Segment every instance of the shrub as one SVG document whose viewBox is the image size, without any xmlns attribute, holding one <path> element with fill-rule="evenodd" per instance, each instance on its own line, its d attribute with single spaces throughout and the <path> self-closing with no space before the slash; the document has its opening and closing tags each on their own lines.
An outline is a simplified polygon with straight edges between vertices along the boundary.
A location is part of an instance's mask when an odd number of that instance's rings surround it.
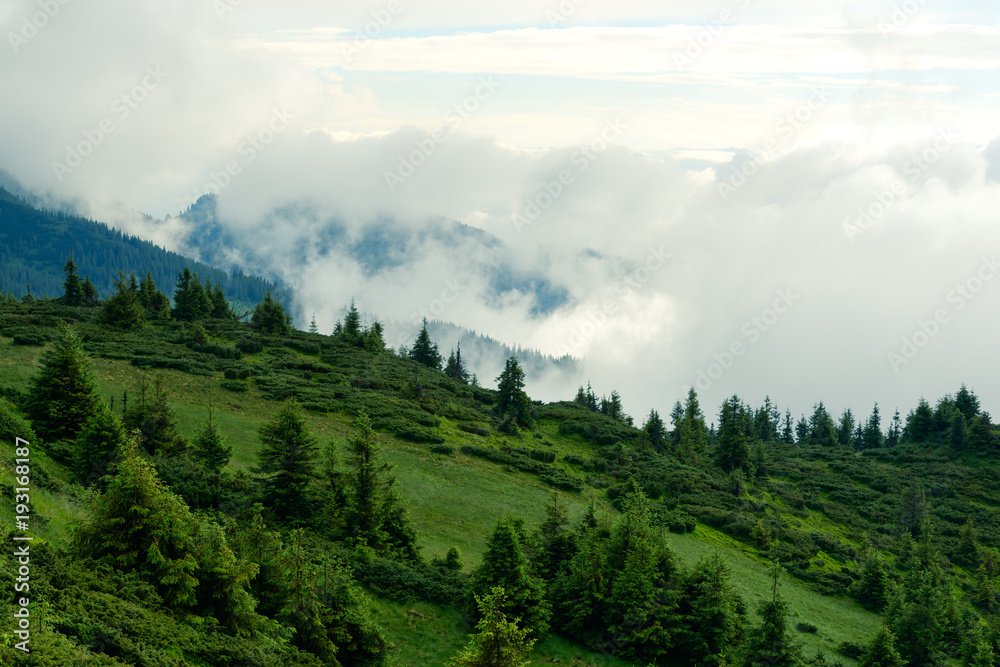
<svg viewBox="0 0 1000 667">
<path fill-rule="evenodd" d="M 797 630 L 804 633 L 816 633 L 818 630 L 817 626 L 810 623 L 804 622 L 799 622 L 796 626 Z"/>
<path fill-rule="evenodd" d="M 452 456 L 455 452 L 455 448 L 453 446 L 445 444 L 438 443 L 431 445 L 430 450 L 435 453 Z"/>
<path fill-rule="evenodd" d="M 246 354 L 253 354 L 262 352 L 264 347 L 263 342 L 258 336 L 250 336 L 244 335 L 237 340 L 236 347 L 237 349 Z"/>
<path fill-rule="evenodd" d="M 219 383 L 221 387 L 229 391 L 240 393 L 248 391 L 248 384 L 245 382 L 237 380 L 224 380 Z"/>
<path fill-rule="evenodd" d="M 488 430 L 471 424 L 459 423 L 458 426 L 459 429 L 464 432 L 485 437 L 489 437 L 489 432 Z"/>
<path fill-rule="evenodd" d="M 445 442 L 443 437 L 425 428 L 414 426 L 408 426 L 397 429 L 394 435 L 402 439 L 418 443 L 432 443 L 439 444 Z"/>
</svg>

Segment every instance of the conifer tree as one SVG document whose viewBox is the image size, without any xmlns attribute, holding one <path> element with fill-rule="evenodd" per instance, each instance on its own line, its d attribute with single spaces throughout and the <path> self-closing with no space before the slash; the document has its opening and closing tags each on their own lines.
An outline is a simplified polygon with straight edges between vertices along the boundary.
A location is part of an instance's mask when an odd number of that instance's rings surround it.
<svg viewBox="0 0 1000 667">
<path fill-rule="evenodd" d="M 861 570 L 859 578 L 852 588 L 852 592 L 861 604 L 867 608 L 878 613 L 885 611 L 892 598 L 892 584 L 884 562 L 879 554 L 866 539 Z"/>
<path fill-rule="evenodd" d="M 74 329 L 68 326 L 63 326 L 54 348 L 42 355 L 42 369 L 33 379 L 25 409 L 39 437 L 49 442 L 61 439 L 73 439 L 78 435 L 96 408 L 96 380 L 91 370 L 80 340 Z"/>
<path fill-rule="evenodd" d="M 309 327 L 308 332 L 313 334 L 317 334 L 319 332 L 315 317 L 315 314 L 313 314 L 310 323 Z"/>
<path fill-rule="evenodd" d="M 809 430 L 809 425 L 803 413 L 796 424 L 795 429 L 796 443 L 800 444 L 804 444 L 808 442 Z"/>
<path fill-rule="evenodd" d="M 232 310 L 224 293 L 221 282 L 216 284 L 209 291 L 206 286 L 206 291 L 211 303 L 210 317 L 218 319 L 227 319 L 232 317 Z M 205 282 L 207 287 L 208 281 Z"/>
<path fill-rule="evenodd" d="M 808 440 L 810 444 L 823 447 L 832 448 L 838 444 L 838 440 L 836 428 L 832 418 L 826 409 L 822 401 L 814 406 L 814 412 L 810 419 L 809 426 L 810 426 Z"/>
<path fill-rule="evenodd" d="M 533 637 L 540 637 L 547 633 L 551 613 L 549 603 L 545 600 L 543 584 L 531 573 L 528 561 L 522 547 L 524 538 L 520 520 L 504 518 L 497 522 L 486 546 L 481 563 L 472 574 L 472 592 L 481 596 L 498 586 L 503 587 L 507 594 L 505 601 L 501 606 L 501 611 L 510 617 L 522 619 L 526 627 L 530 629 Z"/>
<path fill-rule="evenodd" d="M 265 498 L 277 515 L 290 518 L 294 523 L 302 523 L 310 516 L 311 508 L 307 493 L 310 484 L 316 476 L 315 462 L 318 452 L 316 440 L 309 432 L 302 411 L 294 401 L 288 401 L 282 407 L 274 419 L 260 427 L 258 433 L 263 446 L 258 455 L 258 469 L 264 474 L 263 487 Z"/>
<path fill-rule="evenodd" d="M 170 319 L 171 313 L 169 298 L 163 292 L 159 290 L 153 278 L 151 271 L 148 270 L 140 282 L 138 296 L 138 301 L 145 311 L 147 319 L 152 320 L 165 320 Z"/>
<path fill-rule="evenodd" d="M 974 392 L 970 390 L 963 384 L 955 397 L 955 408 L 961 412 L 967 423 L 972 420 L 980 413 L 980 403 L 979 399 Z"/>
<path fill-rule="evenodd" d="M 928 402 L 921 396 L 917 408 L 908 414 L 906 425 L 904 431 L 904 438 L 907 442 L 918 443 L 926 442 L 931 436 L 933 429 L 934 414 Z"/>
<path fill-rule="evenodd" d="M 385 351 L 384 329 L 382 324 L 375 320 L 365 331 L 363 335 L 364 341 L 364 348 L 369 352 L 375 354 L 379 354 Z"/>
<path fill-rule="evenodd" d="M 881 429 L 881 419 L 878 404 L 876 403 L 871 414 L 862 431 L 862 437 L 857 445 L 858 449 L 873 449 L 882 447 L 884 444 L 884 436 Z"/>
<path fill-rule="evenodd" d="M 906 663 L 901 657 L 895 646 L 895 637 L 890 629 L 883 624 L 878 633 L 868 645 L 860 661 L 861 667 L 905 667 Z"/>
<path fill-rule="evenodd" d="M 885 447 L 890 448 L 896 447 L 901 442 L 903 433 L 903 428 L 899 411 L 897 409 L 894 413 L 891 423 L 884 442 Z"/>
<path fill-rule="evenodd" d="M 759 610 L 760 624 L 748 634 L 749 640 L 747 644 L 746 663 L 747 667 L 799 667 L 802 661 L 801 654 L 801 646 L 793 641 L 788 631 L 789 607 L 779 593 L 779 566 L 775 560 L 772 567 L 772 598 L 762 604 Z"/>
<path fill-rule="evenodd" d="M 188 607 L 196 602 L 196 589 L 199 582 L 196 576 L 198 564 L 193 552 L 192 527 L 195 519 L 182 501 L 163 486 L 151 464 L 142 458 L 134 443 L 126 446 L 116 474 L 109 482 L 105 493 L 96 498 L 89 522 L 82 527 L 77 536 L 77 547 L 83 555 L 98 558 L 107 557 L 119 569 L 125 572 L 137 571 L 152 583 L 168 605 Z"/>
<path fill-rule="evenodd" d="M 206 318 L 211 314 L 212 308 L 211 300 L 205 293 L 204 288 L 197 274 L 193 274 L 187 266 L 179 274 L 173 297 L 174 305 L 172 313 L 173 318 L 182 321 L 195 321 Z"/>
<path fill-rule="evenodd" d="M 445 375 L 464 383 L 468 381 L 468 374 L 461 356 L 460 342 L 457 346 L 457 351 L 453 351 L 450 355 L 444 369 Z"/>
<path fill-rule="evenodd" d="M 139 300 L 139 290 L 133 273 L 127 280 L 125 275 L 119 272 L 114 282 L 116 293 L 105 302 L 98 316 L 98 321 L 105 325 L 128 331 L 140 327 L 145 320 L 146 314 Z"/>
<path fill-rule="evenodd" d="M 968 440 L 967 444 L 969 449 L 986 454 L 992 454 L 996 449 L 996 437 L 993 431 L 990 414 L 982 411 L 979 415 L 974 418 L 969 426 L 968 433 Z"/>
<path fill-rule="evenodd" d="M 377 436 L 366 413 L 362 411 L 353 424 L 357 432 L 349 441 L 349 484 L 350 488 L 348 525 L 358 540 L 380 553 L 394 553 L 408 560 L 418 561 L 415 533 L 410 524 L 404 504 L 396 489 L 397 483 L 391 465 L 381 460 Z"/>
<path fill-rule="evenodd" d="M 498 386 L 497 409 L 504 420 L 505 431 L 512 426 L 516 429 L 517 425 L 528 428 L 532 425 L 531 402 L 524 390 L 525 382 L 525 374 L 515 357 L 511 356 L 507 361 L 504 369 L 497 378 Z"/>
<path fill-rule="evenodd" d="M 546 517 L 539 527 L 534 539 L 534 552 L 532 558 L 534 569 L 545 581 L 553 581 L 566 568 L 576 552 L 577 534 L 571 529 L 569 515 L 565 506 L 559 503 L 559 496 L 553 492 L 546 506 Z"/>
<path fill-rule="evenodd" d="M 188 444 L 179 433 L 177 417 L 167 398 L 162 376 L 157 375 L 153 384 L 152 396 L 149 392 L 147 376 L 141 376 L 139 399 L 124 406 L 123 421 L 128 431 L 133 432 L 138 431 L 138 443 L 149 455 L 176 456 L 182 454 L 187 450 Z"/>
<path fill-rule="evenodd" d="M 476 627 L 478 633 L 472 636 L 468 645 L 449 663 L 453 667 L 526 667 L 530 663 L 524 659 L 530 652 L 535 641 L 531 638 L 532 628 L 520 626 L 520 618 L 510 619 L 505 610 L 509 604 L 503 586 L 492 587 L 490 593 L 475 596 L 480 619 Z"/>
<path fill-rule="evenodd" d="M 360 321 L 360 315 L 356 307 L 354 299 L 352 299 L 339 334 L 339 338 L 345 343 L 352 346 L 362 347 L 364 344 Z"/>
<path fill-rule="evenodd" d="M 693 570 L 687 577 L 684 584 L 683 609 L 684 625 L 680 640 L 680 644 L 690 664 L 706 667 L 718 667 L 731 662 L 743 631 L 742 601 L 730 582 L 730 570 L 721 556 L 716 553 L 698 561 Z"/>
<path fill-rule="evenodd" d="M 290 316 L 286 314 L 284 307 L 280 302 L 274 299 L 268 290 L 262 301 L 258 303 L 251 317 L 251 326 L 263 332 L 274 335 L 286 335 L 290 330 Z"/>
<path fill-rule="evenodd" d="M 212 472 L 219 473 L 228 464 L 233 452 L 232 446 L 226 444 L 221 432 L 214 421 L 214 411 L 209 407 L 207 420 L 202 430 L 195 439 L 193 443 L 195 457 L 203 463 Z"/>
<path fill-rule="evenodd" d="M 843 412 L 839 422 L 836 434 L 836 438 L 839 445 L 849 448 L 854 448 L 853 436 L 856 424 L 854 415 L 850 408 L 846 408 Z"/>
<path fill-rule="evenodd" d="M 431 340 L 427 328 L 427 320 L 424 318 L 421 329 L 409 352 L 410 359 L 424 365 L 434 369 L 439 369 L 441 365 L 442 359 L 437 346 Z"/>
<path fill-rule="evenodd" d="M 701 410 L 695 389 L 692 386 L 689 390 L 684 409 L 684 415 L 681 426 L 677 449 L 678 458 L 687 463 L 693 464 L 698 462 L 704 455 L 708 446 L 708 430 L 704 416 Z"/>
<path fill-rule="evenodd" d="M 676 401 L 671 411 L 670 417 L 671 423 L 670 440 L 671 448 L 676 452 L 679 445 L 682 426 L 684 417 L 684 408 L 680 401 Z"/>
<path fill-rule="evenodd" d="M 119 449 L 126 444 L 126 434 L 123 425 L 104 400 L 99 398 L 95 402 L 95 410 L 86 423 L 76 442 L 74 460 L 74 470 L 77 480 L 86 486 L 101 484 L 103 479 L 112 472 L 112 467 L 117 460 Z"/>
<path fill-rule="evenodd" d="M 781 441 L 787 444 L 794 444 L 795 441 L 794 436 L 793 422 L 790 410 L 786 409 L 781 435 Z"/>
<path fill-rule="evenodd" d="M 659 452 L 665 452 L 668 439 L 666 431 L 663 421 L 658 413 L 655 409 L 651 409 L 650 413 L 643 426 L 643 430 L 648 438 L 653 449 Z"/>
<path fill-rule="evenodd" d="M 953 412 L 950 427 L 948 443 L 951 449 L 956 452 L 964 451 L 966 447 L 967 436 L 966 429 L 966 422 L 963 414 L 957 407 Z"/>
<path fill-rule="evenodd" d="M 261 629 L 261 619 L 255 612 L 255 601 L 248 591 L 249 583 L 257 573 L 257 566 L 238 559 L 233 549 L 228 543 L 223 528 L 213 521 L 193 518 L 192 525 L 193 556 L 197 562 L 195 599 L 194 608 L 195 613 L 215 619 L 224 627 L 233 632 L 244 632 L 248 634 Z"/>
<path fill-rule="evenodd" d="M 66 275 L 66 279 L 64 283 L 64 293 L 62 299 L 63 303 L 68 306 L 82 306 L 86 303 L 80 279 L 76 272 L 77 268 L 74 261 L 72 252 L 64 267 L 64 271 Z"/>
<path fill-rule="evenodd" d="M 99 295 L 97 289 L 90 280 L 89 275 L 87 275 L 82 285 L 81 290 L 84 300 L 84 305 L 88 307 L 93 307 L 97 305 Z"/>
<path fill-rule="evenodd" d="M 719 466 L 728 472 L 737 469 L 743 470 L 749 478 L 753 473 L 751 460 L 752 454 L 752 444 L 753 424 L 747 409 L 736 395 L 724 402 L 720 411 L 719 420 L 719 428 L 715 450 L 715 457 Z"/>
</svg>

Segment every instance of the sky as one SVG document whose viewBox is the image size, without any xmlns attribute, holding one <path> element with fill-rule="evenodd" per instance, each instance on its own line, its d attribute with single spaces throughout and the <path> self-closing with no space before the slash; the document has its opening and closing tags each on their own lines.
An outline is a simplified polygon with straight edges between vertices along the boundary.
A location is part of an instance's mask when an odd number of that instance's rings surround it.
<svg viewBox="0 0 1000 667">
<path fill-rule="evenodd" d="M 295 312 L 303 327 L 312 313 L 326 331 L 351 297 L 380 318 L 409 321 L 423 311 L 502 340 L 580 359 L 577 382 L 591 381 L 598 394 L 618 390 L 638 422 L 653 408 L 664 414 L 695 385 L 709 416 L 733 393 L 756 405 L 767 396 L 797 417 L 822 399 L 832 412 L 909 411 L 923 395 L 932 401 L 966 383 L 1000 416 L 1000 377 L 995 371 L 1000 144 L 997 122 L 1000 21 L 995 3 L 923 0 L 813 3 L 753 0 L 694 3 L 629 0 L 475 3 L 448 0 L 352 2 L 297 0 L 9 0 L 0 5 L 0 75 L 5 91 L 0 111 L 0 166 L 28 188 L 172 249 L 197 254 L 190 227 L 176 217 L 204 193 L 216 193 L 222 223 L 296 289 Z M 386 221 L 416 239 L 388 270 L 372 275 L 351 256 L 315 247 L 333 219 L 355 237 Z M 491 294 L 488 275 L 498 263 L 565 294 L 558 306 L 540 309 L 536 292 L 525 288 Z M 440 219 L 461 221 L 502 241 L 488 247 L 420 232 Z M 541 377 L 527 387 L 534 398 L 569 398 L 576 390 L 563 377 Z"/>
</svg>

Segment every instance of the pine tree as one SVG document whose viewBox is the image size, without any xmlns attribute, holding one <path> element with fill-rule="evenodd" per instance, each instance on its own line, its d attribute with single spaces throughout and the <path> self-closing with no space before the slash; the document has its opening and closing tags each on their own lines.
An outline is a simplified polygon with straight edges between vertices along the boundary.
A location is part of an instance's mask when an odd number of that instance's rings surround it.
<svg viewBox="0 0 1000 667">
<path fill-rule="evenodd" d="M 809 425 L 804 415 L 801 415 L 795 427 L 796 443 L 800 444 L 804 444 L 808 442 L 809 430 Z"/>
<path fill-rule="evenodd" d="M 990 454 L 994 453 L 996 449 L 996 437 L 993 432 L 990 414 L 982 411 L 978 416 L 973 419 L 968 430 L 968 448 L 981 453 Z"/>
<path fill-rule="evenodd" d="M 794 642 L 787 631 L 789 607 L 779 594 L 779 567 L 776 561 L 772 567 L 772 599 L 762 604 L 759 610 L 760 624 L 748 634 L 746 666 L 751 667 L 797 667 L 802 663 L 801 646 Z"/>
<path fill-rule="evenodd" d="M 409 522 L 404 504 L 396 490 L 397 481 L 392 472 L 392 466 L 381 460 L 377 437 L 367 414 L 362 410 L 353 425 L 357 431 L 349 441 L 350 458 L 349 463 L 349 515 L 347 523 L 357 540 L 381 553 L 394 553 L 412 561 L 417 560 L 416 536 Z"/>
<path fill-rule="evenodd" d="M 487 594 L 474 596 L 480 618 L 476 628 L 478 633 L 471 637 L 469 644 L 449 663 L 453 667 L 527 667 L 530 663 L 524 659 L 530 652 L 535 640 L 530 638 L 533 629 L 520 626 L 520 618 L 510 619 L 504 611 L 508 602 L 503 586 L 496 586 Z"/>
<path fill-rule="evenodd" d="M 926 519 L 928 510 L 924 492 L 919 486 L 913 485 L 904 492 L 901 499 L 900 522 L 902 526 L 911 532 L 914 536 L 918 536 Z"/>
<path fill-rule="evenodd" d="M 149 455 L 177 456 L 183 454 L 189 445 L 179 433 L 177 417 L 167 398 L 162 376 L 157 375 L 154 382 L 152 396 L 149 395 L 148 380 L 145 375 L 140 378 L 139 400 L 123 406 L 123 422 L 129 432 L 138 432 L 138 443 Z"/>
<path fill-rule="evenodd" d="M 468 376 L 461 355 L 460 342 L 457 347 L 457 351 L 453 351 L 449 356 L 448 360 L 445 366 L 444 374 L 463 383 L 467 382 Z"/>
<path fill-rule="evenodd" d="M 360 322 L 360 315 L 355 305 L 354 299 L 352 299 L 339 334 L 339 339 L 343 342 L 351 346 L 361 347 L 364 343 Z"/>
<path fill-rule="evenodd" d="M 409 352 L 410 359 L 424 365 L 434 369 L 439 369 L 441 365 L 442 359 L 437 346 L 431 340 L 427 330 L 427 321 L 425 317 L 423 321 L 421 329 Z"/>
<path fill-rule="evenodd" d="M 225 295 L 220 281 L 210 291 L 206 289 L 211 303 L 211 308 L 210 317 L 218 319 L 227 319 L 232 317 L 232 310 Z"/>
<path fill-rule="evenodd" d="M 856 424 L 854 415 L 850 408 L 846 408 L 843 412 L 838 426 L 836 435 L 838 444 L 848 448 L 854 448 L 854 443 L 853 436 Z"/>
<path fill-rule="evenodd" d="M 62 299 L 63 303 L 68 306 L 82 306 L 86 303 L 80 279 L 76 274 L 77 269 L 74 260 L 72 252 L 64 267 L 64 271 L 66 275 L 66 279 L 64 283 L 64 293 Z"/>
<path fill-rule="evenodd" d="M 916 443 L 920 443 L 927 442 L 932 435 L 933 429 L 934 414 L 928 402 L 921 396 L 917 408 L 909 413 L 904 431 L 904 438 L 907 442 Z"/>
<path fill-rule="evenodd" d="M 612 390 L 610 397 L 607 403 L 607 407 L 606 414 L 613 419 L 624 422 L 625 416 L 620 394 L 616 390 Z"/>
<path fill-rule="evenodd" d="M 309 327 L 308 332 L 313 334 L 317 334 L 319 332 L 315 317 L 315 314 L 313 314 L 310 323 Z"/>
<path fill-rule="evenodd" d="M 486 546 L 481 563 L 472 574 L 472 592 L 482 596 L 497 586 L 503 587 L 507 595 L 501 610 L 510 617 L 520 618 L 536 638 L 546 634 L 551 613 L 549 603 L 545 600 L 543 584 L 531 573 L 528 561 L 522 547 L 524 539 L 520 521 L 505 517 L 497 522 Z"/>
<path fill-rule="evenodd" d="M 663 421 L 655 409 L 651 409 L 650 413 L 643 426 L 643 430 L 646 434 L 653 449 L 659 452 L 665 452 L 668 440 L 666 430 Z"/>
<path fill-rule="evenodd" d="M 212 307 L 211 299 L 205 294 L 204 288 L 197 274 L 193 274 L 186 266 L 179 274 L 173 297 L 174 305 L 172 315 L 174 319 L 185 321 L 197 321 L 211 315 Z"/>
<path fill-rule="evenodd" d="M 163 292 L 159 290 L 153 278 L 151 271 L 147 270 L 140 283 L 138 295 L 138 301 L 145 311 L 147 319 L 152 320 L 165 320 L 170 319 L 171 314 L 170 303 L 169 299 Z"/>
<path fill-rule="evenodd" d="M 290 330 L 290 316 L 286 314 L 284 307 L 280 302 L 274 299 L 269 290 L 261 302 L 257 304 L 254 312 L 251 317 L 251 325 L 261 331 L 273 335 L 286 335 Z"/>
<path fill-rule="evenodd" d="M 683 611 L 684 623 L 680 644 L 689 664 L 705 667 L 719 667 L 730 662 L 743 629 L 743 618 L 741 614 L 742 601 L 730 582 L 730 570 L 721 556 L 717 553 L 700 559 L 684 583 Z"/>
<path fill-rule="evenodd" d="M 963 414 L 957 407 L 953 412 L 950 426 L 948 443 L 952 450 L 956 452 L 962 452 L 966 447 L 967 436 L 966 429 L 966 422 Z"/>
<path fill-rule="evenodd" d="M 124 274 L 119 272 L 114 282 L 116 293 L 105 302 L 98 316 L 98 321 L 105 325 L 128 331 L 138 328 L 144 323 L 146 314 L 139 300 L 139 289 L 135 282 L 135 277 L 133 273 L 128 280 Z"/>
<path fill-rule="evenodd" d="M 810 426 L 808 440 L 810 444 L 818 446 L 830 448 L 835 447 L 838 443 L 836 428 L 832 418 L 821 401 L 814 406 L 814 412 L 810 419 L 809 426 Z"/>
<path fill-rule="evenodd" d="M 689 390 L 684 409 L 684 413 L 677 445 L 677 455 L 682 461 L 693 464 L 703 457 L 708 447 L 708 429 L 706 425 L 704 416 L 701 410 L 695 389 L 692 386 Z"/>
<path fill-rule="evenodd" d="M 877 613 L 883 612 L 888 606 L 892 598 L 892 585 L 884 562 L 879 554 L 866 540 L 859 580 L 851 588 L 853 594 L 863 606 Z"/>
<path fill-rule="evenodd" d="M 364 339 L 364 346 L 367 351 L 373 354 L 379 354 L 385 351 L 386 347 L 384 337 L 384 332 L 382 324 L 375 320 L 365 331 L 363 335 Z"/>
<path fill-rule="evenodd" d="M 76 438 L 95 410 L 97 401 L 96 380 L 91 370 L 81 342 L 74 329 L 68 326 L 63 326 L 54 348 L 43 355 L 41 371 L 33 379 L 25 409 L 39 437 L 48 442 Z"/>
<path fill-rule="evenodd" d="M 103 399 L 96 399 L 95 409 L 76 441 L 74 456 L 74 470 L 77 480 L 86 487 L 101 484 L 106 476 L 111 474 L 113 466 L 117 462 L 119 449 L 126 444 L 126 433 L 121 422 Z"/>
<path fill-rule="evenodd" d="M 545 581 L 553 581 L 566 568 L 576 552 L 577 535 L 571 528 L 569 515 L 565 506 L 559 503 L 558 494 L 552 493 L 546 507 L 546 518 L 539 527 L 534 539 L 535 548 L 531 559 L 535 570 Z"/>
<path fill-rule="evenodd" d="M 99 295 L 97 289 L 90 280 L 89 275 L 87 275 L 82 285 L 81 290 L 84 300 L 84 305 L 88 307 L 93 307 L 97 305 Z"/>
<path fill-rule="evenodd" d="M 895 646 L 895 637 L 892 631 L 884 624 L 868 646 L 860 661 L 861 667 L 905 667 L 906 663 L 901 657 Z"/>
<path fill-rule="evenodd" d="M 497 408 L 506 428 L 521 426 L 529 429 L 533 423 L 530 400 L 524 390 L 525 382 L 525 374 L 515 357 L 511 356 L 507 361 L 504 369 L 496 379 L 498 383 Z"/>
<path fill-rule="evenodd" d="M 265 476 L 263 483 L 265 498 L 277 515 L 290 518 L 295 523 L 303 523 L 311 514 L 311 504 L 307 496 L 308 486 L 316 478 L 315 461 L 318 451 L 316 440 L 309 432 L 303 414 L 297 403 L 291 401 L 284 404 L 274 419 L 259 428 L 259 437 L 263 446 L 258 455 L 258 468 Z"/>
<path fill-rule="evenodd" d="M 725 401 L 720 409 L 719 420 L 719 428 L 715 451 L 716 462 L 726 472 L 741 468 L 749 477 L 753 474 L 751 461 L 753 424 L 748 411 L 736 395 Z"/>
<path fill-rule="evenodd" d="M 902 439 L 903 433 L 903 428 L 899 411 L 897 409 L 894 413 L 890 427 L 887 433 L 884 445 L 888 448 L 892 448 L 898 446 Z"/>
<path fill-rule="evenodd" d="M 955 397 L 955 408 L 959 410 L 967 422 L 972 420 L 980 413 L 980 403 L 978 398 L 974 392 L 970 390 L 963 384 Z"/>
<path fill-rule="evenodd" d="M 84 556 L 109 559 L 117 569 L 126 572 L 137 571 L 153 584 L 167 605 L 188 607 L 196 602 L 196 589 L 199 582 L 196 576 L 198 564 L 193 552 L 192 528 L 195 519 L 181 499 L 165 488 L 152 466 L 139 455 L 137 447 L 133 443 L 127 447 L 114 477 L 109 482 L 105 493 L 96 498 L 89 522 L 82 527 L 77 536 L 77 547 Z"/>
<path fill-rule="evenodd" d="M 786 444 L 794 444 L 795 441 L 794 436 L 793 422 L 790 410 L 786 409 L 781 436 L 781 441 Z"/>
<path fill-rule="evenodd" d="M 862 440 L 858 445 L 858 449 L 874 449 L 884 446 L 884 436 L 881 429 L 881 418 L 877 402 L 873 409 L 872 413 L 864 427 Z"/>
<path fill-rule="evenodd" d="M 226 444 L 220 431 L 214 420 L 214 411 L 209 407 L 207 420 L 203 429 L 198 435 L 193 442 L 195 458 L 203 462 L 206 467 L 213 472 L 220 473 L 228 464 L 233 452 L 232 446 Z"/>
</svg>

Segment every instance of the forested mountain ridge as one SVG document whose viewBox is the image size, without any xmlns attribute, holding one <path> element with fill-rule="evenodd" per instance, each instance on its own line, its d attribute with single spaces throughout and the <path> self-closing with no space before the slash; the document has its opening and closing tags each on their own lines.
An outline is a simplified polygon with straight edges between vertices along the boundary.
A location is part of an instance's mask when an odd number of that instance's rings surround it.
<svg viewBox="0 0 1000 667">
<path fill-rule="evenodd" d="M 844 663 L 932 665 L 950 659 L 991 665 L 999 636 L 997 587 L 1000 516 L 996 428 L 970 388 L 918 406 L 883 432 L 877 409 L 864 421 L 846 412 L 836 421 L 822 403 L 796 423 L 769 401 L 752 408 L 735 396 L 721 405 L 713 428 L 694 391 L 673 406 L 668 423 L 655 411 L 639 421 L 628 417 L 618 391 L 601 398 L 588 386 L 551 405 L 532 401 L 517 359 L 509 359 L 494 389 L 477 386 L 458 349 L 442 354 L 425 326 L 403 355 L 385 347 L 377 321 L 365 327 L 352 306 L 332 336 L 291 330 L 281 304 L 265 296 L 248 324 L 190 309 L 184 293 L 170 314 L 136 306 L 153 287 L 118 283 L 115 295 L 85 308 L 50 300 L 0 302 L 0 424 L 4 530 L 13 523 L 13 436 L 31 439 L 38 594 L 45 616 L 30 664 L 274 664 L 440 665 L 459 654 L 459 664 L 507 665 L 521 662 L 483 662 L 483 636 L 501 634 L 513 656 L 583 665 Z M 143 488 L 164 559 L 152 558 L 146 538 L 118 535 L 117 499 Z M 53 394 L 70 375 L 86 389 L 70 397 Z M 13 572 L 7 548 L 1 572 Z M 24 658 L 8 646 L 0 655 Z"/>
<path fill-rule="evenodd" d="M 37 209 L 0 187 L 0 291 L 14 294 L 19 297 L 29 289 L 36 296 L 59 296 L 63 290 L 62 266 L 71 252 L 82 276 L 88 276 L 102 296 L 113 291 L 116 272 L 121 271 L 141 274 L 150 271 L 159 285 L 170 286 L 186 265 L 203 279 L 221 285 L 228 299 L 238 306 L 252 306 L 261 300 L 267 291 L 279 292 L 280 284 L 235 272 L 231 275 L 225 271 L 187 258 L 177 253 L 165 250 L 150 242 L 125 234 L 102 223 L 59 212 L 48 212 Z"/>
</svg>

